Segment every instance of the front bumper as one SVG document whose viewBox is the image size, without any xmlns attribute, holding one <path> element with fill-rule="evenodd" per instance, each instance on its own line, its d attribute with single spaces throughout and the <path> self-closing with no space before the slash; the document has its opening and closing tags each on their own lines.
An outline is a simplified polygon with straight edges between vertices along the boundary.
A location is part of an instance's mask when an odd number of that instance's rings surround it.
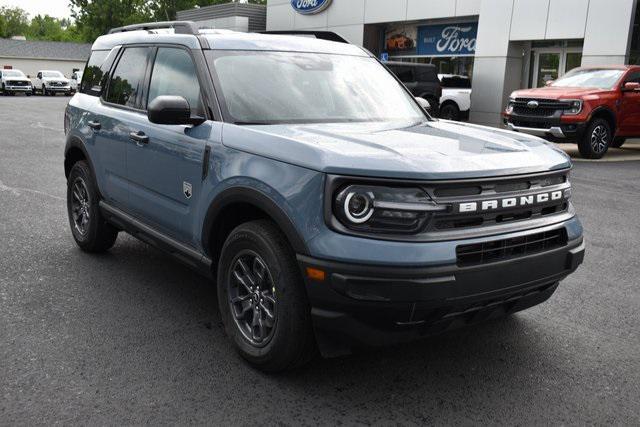
<svg viewBox="0 0 640 427">
<path fill-rule="evenodd" d="M 65 86 L 45 86 L 46 90 L 50 91 L 51 92 L 71 92 L 71 88 L 69 86 L 63 87 Z"/>
<path fill-rule="evenodd" d="M 326 271 L 325 280 L 319 281 L 304 277 L 318 344 L 323 355 L 330 356 L 350 353 L 354 347 L 384 345 L 407 341 L 491 318 L 503 316 L 538 304 L 549 298 L 558 286 L 558 282 L 574 271 L 583 262 L 585 246 L 581 235 L 560 248 L 512 259 L 462 268 L 455 264 L 425 267 L 379 266 L 360 265 L 320 260 L 298 255 L 298 260 L 303 273 L 309 267 Z"/>
<path fill-rule="evenodd" d="M 30 92 L 32 91 L 32 87 L 30 86 L 5 86 L 5 90 L 7 91 L 14 92 Z"/>
<path fill-rule="evenodd" d="M 524 116 L 520 115 L 509 115 L 505 114 L 503 117 L 503 124 L 510 130 L 529 134 L 549 139 L 574 141 L 581 138 L 586 128 L 586 122 L 571 121 L 571 122 L 562 121 L 561 116 L 549 117 Z"/>
</svg>

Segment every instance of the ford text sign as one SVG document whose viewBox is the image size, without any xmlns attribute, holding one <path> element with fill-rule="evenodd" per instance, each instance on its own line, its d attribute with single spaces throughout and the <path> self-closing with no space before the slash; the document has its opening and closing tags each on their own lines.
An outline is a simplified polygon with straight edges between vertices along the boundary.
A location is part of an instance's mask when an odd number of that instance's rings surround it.
<svg viewBox="0 0 640 427">
<path fill-rule="evenodd" d="M 301 14 L 315 14 L 321 12 L 327 8 L 331 4 L 331 0 L 291 0 L 291 5 L 295 11 Z"/>
<path fill-rule="evenodd" d="M 477 23 L 465 23 L 461 24 L 449 24 L 422 26 L 418 28 L 417 54 L 421 55 L 438 56 L 450 56 L 473 55 L 475 54 L 477 35 Z"/>
</svg>

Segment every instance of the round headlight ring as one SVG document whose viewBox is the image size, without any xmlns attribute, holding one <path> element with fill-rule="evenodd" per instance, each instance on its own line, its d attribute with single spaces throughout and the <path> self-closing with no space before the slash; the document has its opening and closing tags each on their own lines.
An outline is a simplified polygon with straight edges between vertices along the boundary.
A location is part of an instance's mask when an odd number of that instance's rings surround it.
<svg viewBox="0 0 640 427">
<path fill-rule="evenodd" d="M 355 224 L 362 224 L 369 220 L 374 213 L 373 200 L 373 195 L 369 193 L 361 193 L 353 191 L 346 195 L 343 205 L 344 213 L 346 218 L 351 222 Z M 355 208 L 353 213 L 351 208 Z"/>
</svg>

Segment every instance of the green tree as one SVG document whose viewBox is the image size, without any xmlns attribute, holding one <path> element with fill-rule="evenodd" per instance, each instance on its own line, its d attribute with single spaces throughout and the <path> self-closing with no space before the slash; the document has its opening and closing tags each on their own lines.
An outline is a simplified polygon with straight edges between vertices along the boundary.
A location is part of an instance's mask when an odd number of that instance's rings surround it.
<svg viewBox="0 0 640 427">
<path fill-rule="evenodd" d="M 0 37 L 7 38 L 26 34 L 29 24 L 28 14 L 22 9 L 18 7 L 8 7 L 4 6 L 0 8 Z"/>
<path fill-rule="evenodd" d="M 147 1 L 143 0 L 70 0 L 71 10 L 71 15 L 75 20 L 77 28 L 83 39 L 90 42 L 94 40 L 99 36 L 106 33 L 112 28 L 135 23 L 149 21 L 152 17 L 149 6 Z"/>
</svg>

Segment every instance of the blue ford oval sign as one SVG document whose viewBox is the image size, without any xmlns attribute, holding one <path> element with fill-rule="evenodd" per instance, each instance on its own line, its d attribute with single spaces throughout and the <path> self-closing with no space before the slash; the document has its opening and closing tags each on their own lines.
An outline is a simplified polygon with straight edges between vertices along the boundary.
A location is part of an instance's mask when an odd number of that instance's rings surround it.
<svg viewBox="0 0 640 427">
<path fill-rule="evenodd" d="M 314 14 L 319 13 L 326 9 L 331 3 L 331 0 L 291 0 L 291 5 L 295 11 L 301 14 Z"/>
</svg>

